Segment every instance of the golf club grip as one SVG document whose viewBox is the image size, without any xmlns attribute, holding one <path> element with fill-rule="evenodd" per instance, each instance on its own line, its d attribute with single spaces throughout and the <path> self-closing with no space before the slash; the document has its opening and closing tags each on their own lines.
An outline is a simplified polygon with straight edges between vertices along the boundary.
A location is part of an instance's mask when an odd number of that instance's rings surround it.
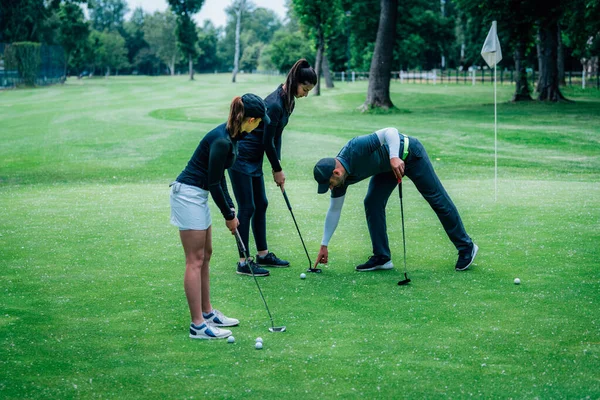
<svg viewBox="0 0 600 400">
<path fill-rule="evenodd" d="M 282 193 L 288 208 L 291 212 L 292 208 L 286 193 L 284 189 L 282 192 Z"/>
<path fill-rule="evenodd" d="M 399 196 L 402 200 L 403 195 L 402 188 L 402 180 L 400 180 L 402 179 L 398 180 L 399 194 Z"/>
</svg>

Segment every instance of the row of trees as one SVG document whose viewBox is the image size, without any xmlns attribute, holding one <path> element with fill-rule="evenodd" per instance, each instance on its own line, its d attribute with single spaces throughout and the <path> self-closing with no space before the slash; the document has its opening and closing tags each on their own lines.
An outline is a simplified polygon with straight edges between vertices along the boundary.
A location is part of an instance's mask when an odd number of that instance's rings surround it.
<svg viewBox="0 0 600 400">
<path fill-rule="evenodd" d="M 309 58 L 330 87 L 329 70 L 369 70 L 373 92 L 369 91 L 367 106 L 377 105 L 389 108 L 389 71 L 401 69 L 466 68 L 472 65 L 484 65 L 479 53 L 492 20 L 497 20 L 504 57 L 503 66 L 513 65 L 519 75 L 514 100 L 530 99 L 532 83 L 526 81 L 525 67 L 539 70 L 537 86 L 540 100 L 560 100 L 560 93 L 561 71 L 577 69 L 600 54 L 600 2 L 596 0 L 363 0 L 288 0 L 288 15 L 282 22 L 272 11 L 254 6 L 251 0 L 236 0 L 226 10 L 229 19 L 224 27 L 216 27 L 209 22 L 197 27 L 192 17 L 201 9 L 204 0 L 168 0 L 170 7 L 167 11 L 148 14 L 141 9 L 134 10 L 129 20 L 124 20 L 128 10 L 125 0 L 13 0 L 0 3 L 0 42 L 29 41 L 63 45 L 69 70 L 76 73 L 83 70 L 151 74 L 188 70 L 192 80 L 194 71 L 233 71 L 233 81 L 238 70 L 275 69 L 285 72 L 299 57 Z M 84 17 L 82 4 L 89 8 L 89 20 Z"/>
</svg>

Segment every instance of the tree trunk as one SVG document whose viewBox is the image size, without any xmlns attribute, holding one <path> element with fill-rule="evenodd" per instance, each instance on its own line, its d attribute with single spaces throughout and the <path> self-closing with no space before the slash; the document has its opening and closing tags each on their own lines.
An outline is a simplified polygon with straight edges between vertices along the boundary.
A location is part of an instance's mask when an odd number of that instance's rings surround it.
<svg viewBox="0 0 600 400">
<path fill-rule="evenodd" d="M 538 78 L 535 84 L 536 84 L 536 92 L 540 86 L 540 79 L 543 73 L 543 69 L 542 52 L 543 52 L 541 44 L 541 40 L 539 30 L 536 37 L 536 45 L 538 60 Z"/>
<path fill-rule="evenodd" d="M 395 42 L 397 12 L 398 4 L 398 0 L 381 0 L 381 6 L 380 17 L 374 52 L 371 63 L 369 74 L 369 84 L 366 102 L 360 107 L 362 111 L 377 107 L 388 108 L 395 107 L 391 101 L 389 92 L 393 57 L 393 49 Z"/>
<path fill-rule="evenodd" d="M 63 75 L 63 76 L 66 81 L 67 76 L 68 64 L 70 60 L 71 57 L 70 54 L 66 54 L 65 57 L 65 61 Z"/>
<path fill-rule="evenodd" d="M 566 86 L 565 77 L 565 62 L 564 47 L 562 39 L 562 34 L 560 24 L 557 24 L 557 60 L 558 78 L 558 82 L 560 86 Z"/>
<path fill-rule="evenodd" d="M 192 55 L 190 54 L 188 57 L 189 70 L 190 80 L 194 80 L 194 76 L 193 63 Z"/>
<path fill-rule="evenodd" d="M 317 34 L 317 50 L 315 66 L 315 70 L 317 77 L 317 83 L 314 89 L 313 94 L 315 96 L 320 96 L 320 87 L 323 61 L 324 51 L 324 43 L 322 27 L 319 26 Z"/>
<path fill-rule="evenodd" d="M 174 76 L 175 60 L 175 55 L 173 55 L 171 60 L 169 64 L 169 68 L 171 72 L 171 76 Z"/>
<path fill-rule="evenodd" d="M 542 23 L 539 28 L 539 34 L 542 66 L 537 90 L 539 94 L 538 100 L 543 101 L 548 101 L 557 102 L 565 99 L 561 93 L 559 88 L 558 81 L 557 54 L 558 41 L 557 40 L 557 22 L 549 22 L 547 23 Z"/>
<path fill-rule="evenodd" d="M 334 88 L 334 85 L 329 66 L 327 54 L 323 52 L 322 66 L 323 70 L 323 74 L 325 78 L 326 83 L 326 87 L 329 89 Z"/>
<path fill-rule="evenodd" d="M 232 78 L 232 82 L 235 83 L 237 74 L 239 70 L 240 46 L 240 42 L 241 20 L 241 16 L 244 3 L 244 0 L 240 0 L 239 7 L 236 12 L 237 16 L 236 28 L 235 37 L 235 42 L 234 65 Z"/>
<path fill-rule="evenodd" d="M 525 66 L 525 64 L 522 59 L 522 55 L 524 54 L 524 50 L 526 46 L 525 42 L 522 39 L 518 44 L 515 49 L 514 55 L 515 63 L 516 79 L 515 92 L 512 99 L 513 102 L 522 101 L 528 101 L 532 100 L 531 94 L 528 86 L 527 73 Z"/>
</svg>

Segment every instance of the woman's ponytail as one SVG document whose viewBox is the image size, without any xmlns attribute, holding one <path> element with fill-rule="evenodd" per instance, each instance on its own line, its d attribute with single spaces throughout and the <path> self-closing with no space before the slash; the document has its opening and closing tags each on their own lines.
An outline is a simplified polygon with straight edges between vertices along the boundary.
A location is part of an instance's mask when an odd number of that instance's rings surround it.
<svg viewBox="0 0 600 400">
<path fill-rule="evenodd" d="M 242 124 L 244 119 L 244 105 L 241 96 L 236 96 L 232 101 L 230 107 L 230 111 L 226 127 L 232 138 L 236 138 L 240 133 L 242 128 Z"/>
</svg>

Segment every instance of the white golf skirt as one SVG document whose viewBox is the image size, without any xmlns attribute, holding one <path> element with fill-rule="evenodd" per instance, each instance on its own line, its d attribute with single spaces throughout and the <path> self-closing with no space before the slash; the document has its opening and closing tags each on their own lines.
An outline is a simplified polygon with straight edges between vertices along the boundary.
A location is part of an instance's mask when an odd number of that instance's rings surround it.
<svg viewBox="0 0 600 400">
<path fill-rule="evenodd" d="M 208 203 L 209 191 L 200 188 L 175 181 L 172 183 L 170 197 L 171 213 L 170 222 L 181 230 L 205 230 L 209 228 L 212 222 Z"/>
</svg>

